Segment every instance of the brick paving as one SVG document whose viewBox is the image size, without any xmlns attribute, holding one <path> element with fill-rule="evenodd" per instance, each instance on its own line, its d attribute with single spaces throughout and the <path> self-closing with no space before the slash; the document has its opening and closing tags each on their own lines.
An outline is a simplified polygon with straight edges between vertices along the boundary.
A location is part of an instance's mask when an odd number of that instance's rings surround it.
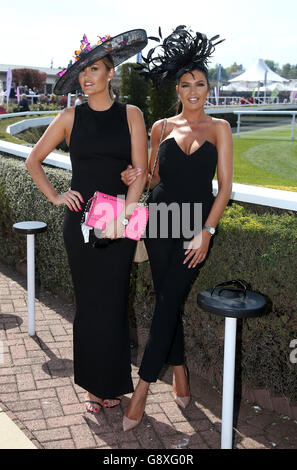
<svg viewBox="0 0 297 470">
<path fill-rule="evenodd" d="M 72 336 L 72 324 L 75 306 L 43 289 L 36 287 L 35 313 L 36 317 L 36 336 L 29 337 L 27 331 L 27 304 L 26 277 L 0 262 L 0 339 L 3 353 L 0 357 L 0 406 L 34 444 L 39 449 L 83 449 L 88 448 L 111 449 L 220 449 L 221 409 L 221 394 L 206 381 L 191 374 L 192 401 L 186 410 L 180 409 L 173 400 L 172 389 L 172 375 L 168 369 L 159 381 L 151 386 L 144 417 L 141 424 L 135 429 L 125 433 L 122 429 L 122 416 L 128 404 L 130 394 L 124 397 L 120 406 L 108 410 L 102 409 L 97 416 L 85 412 L 83 403 L 85 391 L 73 382 Z M 297 421 L 246 402 L 241 401 L 234 429 L 234 449 L 297 449 Z M 132 360 L 133 380 L 138 381 L 138 366 L 143 350 L 140 346 L 138 351 L 133 349 Z"/>
</svg>

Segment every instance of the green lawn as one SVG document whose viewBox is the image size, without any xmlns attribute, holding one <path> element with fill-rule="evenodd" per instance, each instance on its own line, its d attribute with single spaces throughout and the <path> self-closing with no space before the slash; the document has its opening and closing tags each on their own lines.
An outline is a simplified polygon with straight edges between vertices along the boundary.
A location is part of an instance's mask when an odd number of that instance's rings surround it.
<svg viewBox="0 0 297 470">
<path fill-rule="evenodd" d="M 38 115 L 20 116 L 21 117 L 15 116 L 16 117 L 0 119 L 0 131 L 1 131 L 5 132 L 7 127 L 10 125 L 20 121 L 41 117 L 51 116 L 54 114 L 46 114 L 42 115 Z"/>
<path fill-rule="evenodd" d="M 267 127 L 263 127 L 256 130 L 244 131 L 240 130 L 240 138 L 248 138 L 257 139 L 261 138 L 278 139 L 290 140 L 292 131 L 292 125 L 283 125 L 281 126 Z M 297 139 L 297 130 L 295 125 L 295 139 Z"/>
<path fill-rule="evenodd" d="M 291 140 L 291 125 L 285 125 L 276 127 L 262 128 L 252 131 L 241 131 L 239 139 L 233 134 L 234 150 L 234 182 L 253 185 L 282 189 L 286 190 L 297 191 L 297 128 L 296 131 L 296 140 Z M 6 133 L 6 127 L 14 122 L 24 119 L 24 117 L 14 118 L 0 120 L 0 139 L 22 144 L 26 143 L 16 137 Z"/>
<path fill-rule="evenodd" d="M 289 190 L 293 191 L 297 191 L 297 130 L 296 133 L 296 140 L 291 140 L 291 126 L 286 125 L 270 128 L 262 128 L 258 130 L 252 131 L 241 132 L 240 137 L 233 136 L 234 148 L 234 182 Z"/>
<path fill-rule="evenodd" d="M 31 147 L 33 145 L 29 143 L 20 138 L 18 138 L 18 135 L 12 135 L 7 133 L 6 130 L 8 126 L 17 122 L 28 119 L 31 119 L 39 117 L 53 116 L 53 114 L 46 114 L 42 115 L 35 115 L 23 116 L 10 118 L 0 119 L 0 140 L 2 140 L 22 145 L 27 145 Z"/>
</svg>

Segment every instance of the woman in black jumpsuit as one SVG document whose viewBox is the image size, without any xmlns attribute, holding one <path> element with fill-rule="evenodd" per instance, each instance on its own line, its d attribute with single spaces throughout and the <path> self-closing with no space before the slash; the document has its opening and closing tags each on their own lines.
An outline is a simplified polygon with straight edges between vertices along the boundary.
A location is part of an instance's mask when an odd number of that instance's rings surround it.
<svg viewBox="0 0 297 470">
<path fill-rule="evenodd" d="M 166 363 L 173 366 L 173 389 L 176 402 L 185 409 L 190 399 L 184 354 L 181 306 L 207 255 L 211 237 L 229 199 L 232 182 L 232 137 L 229 122 L 205 115 L 204 106 L 209 89 L 207 69 L 194 61 L 190 66 L 188 71 L 183 68 L 178 77 L 177 91 L 182 107 L 180 114 L 168 119 L 163 140 L 158 150 L 159 141 L 165 120 L 158 121 L 152 126 L 151 141 L 150 172 L 158 151 L 159 160 L 153 180 L 155 185 L 148 203 L 165 203 L 168 207 L 173 203 L 183 211 L 185 203 L 188 207 L 190 215 L 187 225 L 169 219 L 169 231 L 167 236 L 161 232 L 162 220 L 152 216 L 154 209 L 150 206 L 150 215 L 145 240 L 150 262 L 156 297 L 155 309 L 149 336 L 139 371 L 140 379 L 124 416 L 123 427 L 125 431 L 133 428 L 140 423 L 145 407 L 147 393 L 150 383 L 157 381 L 162 366 Z M 212 181 L 217 167 L 218 171 L 219 192 L 215 200 L 212 193 Z M 200 225 L 195 222 L 195 203 L 202 205 Z M 172 57 L 176 54 L 176 44 L 180 44 L 182 39 L 178 32 L 174 39 Z M 180 228 L 180 232 L 176 236 L 176 223 Z M 122 175 L 123 179 L 128 182 L 126 178 L 128 172 Z M 194 234 L 189 238 L 189 232 L 192 228 Z M 166 37 L 166 45 L 170 43 Z M 164 66 L 161 71 L 164 75 Z"/>
</svg>

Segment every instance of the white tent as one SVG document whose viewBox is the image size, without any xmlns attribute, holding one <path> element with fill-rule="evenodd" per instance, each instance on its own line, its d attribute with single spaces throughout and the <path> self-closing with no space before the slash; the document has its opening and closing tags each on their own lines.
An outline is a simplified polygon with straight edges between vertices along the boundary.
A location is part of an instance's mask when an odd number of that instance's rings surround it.
<svg viewBox="0 0 297 470">
<path fill-rule="evenodd" d="M 290 91 L 297 91 L 297 80 L 291 80 L 289 84 L 288 83 L 288 88 L 286 88 Z"/>
<path fill-rule="evenodd" d="M 227 85 L 225 85 L 220 87 L 220 91 L 231 91 L 237 92 L 248 91 L 248 88 L 240 83 L 231 83 Z"/>
<path fill-rule="evenodd" d="M 289 91 L 293 88 L 290 87 L 289 88 L 287 84 L 279 83 L 275 83 L 275 82 L 270 84 L 265 87 L 266 86 L 261 86 L 259 89 L 259 91 L 265 91 L 266 88 L 266 91 L 272 91 L 276 89 L 280 91 Z"/>
<path fill-rule="evenodd" d="M 265 80 L 267 85 L 272 82 L 281 83 L 285 83 L 289 81 L 271 70 L 266 64 L 263 59 L 258 59 L 248 70 L 230 80 L 229 79 L 229 83 L 236 83 L 240 82 L 242 86 L 246 86 L 246 89 L 251 89 L 255 88 L 259 86 L 259 82 L 265 83 Z"/>
</svg>

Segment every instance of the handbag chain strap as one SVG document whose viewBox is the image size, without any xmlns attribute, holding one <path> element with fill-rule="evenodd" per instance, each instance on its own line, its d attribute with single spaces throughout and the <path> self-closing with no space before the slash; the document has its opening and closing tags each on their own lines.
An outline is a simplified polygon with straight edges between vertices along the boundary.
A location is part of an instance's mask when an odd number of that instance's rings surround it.
<svg viewBox="0 0 297 470">
<path fill-rule="evenodd" d="M 84 221 L 86 211 L 87 213 L 89 209 L 92 201 L 94 199 L 95 195 L 89 199 L 86 204 L 81 220 L 80 224 L 82 225 Z"/>
<path fill-rule="evenodd" d="M 155 169 L 158 159 L 158 157 L 159 147 L 163 139 L 164 134 L 167 123 L 167 119 L 165 117 L 162 130 L 159 143 L 158 149 L 154 163 L 152 171 L 150 177 L 148 186 L 146 191 L 140 200 L 141 204 L 145 203 L 148 198 L 151 184 Z"/>
<path fill-rule="evenodd" d="M 148 192 L 149 191 L 152 180 L 154 173 L 157 161 L 158 161 L 158 157 L 159 147 L 158 148 L 157 154 L 156 156 L 153 167 L 149 182 L 148 188 Z M 160 147 L 161 142 L 162 142 L 165 130 L 167 124 L 167 120 L 165 117 L 162 130 L 160 138 L 159 145 Z"/>
</svg>

